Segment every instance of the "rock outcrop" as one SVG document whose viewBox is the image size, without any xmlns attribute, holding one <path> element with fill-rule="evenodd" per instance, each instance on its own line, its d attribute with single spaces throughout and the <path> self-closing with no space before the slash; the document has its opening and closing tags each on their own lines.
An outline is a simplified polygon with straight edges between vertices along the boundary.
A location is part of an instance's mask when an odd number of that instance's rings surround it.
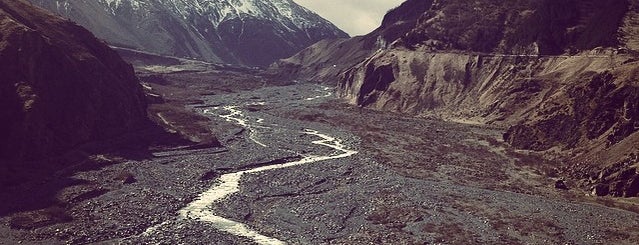
<svg viewBox="0 0 639 245">
<path fill-rule="evenodd" d="M 115 137 L 139 128 L 147 122 L 144 94 L 131 66 L 123 61 L 118 54 L 82 27 L 40 9 L 22 0 L 2 0 L 0 4 L 0 133 L 0 159 L 29 160 L 58 154 L 84 143 Z"/>
<path fill-rule="evenodd" d="M 304 78 L 327 81 L 338 80 L 338 94 L 352 104 L 375 109 L 401 112 L 416 115 L 433 115 L 452 120 L 501 126 L 507 129 L 503 139 L 517 148 L 541 151 L 553 149 L 565 153 L 568 169 L 582 169 L 587 173 L 596 172 L 621 160 L 638 147 L 631 138 L 639 130 L 638 65 L 636 24 L 639 2 L 622 0 L 593 1 L 561 1 L 539 0 L 503 1 L 482 0 L 469 2 L 458 0 L 424 1 L 410 0 L 387 14 L 380 29 L 364 37 L 321 44 L 329 49 L 323 53 L 335 58 L 323 57 L 310 48 L 287 60 L 280 61 L 277 66 L 292 68 L 286 71 Z M 376 46 L 360 49 L 362 56 L 343 57 L 333 48 L 345 43 L 361 42 L 361 40 L 375 40 Z M 335 65 L 339 71 L 325 72 L 319 79 L 307 75 L 333 61 L 345 63 Z"/>
<path fill-rule="evenodd" d="M 266 66 L 278 59 L 290 56 L 318 41 L 327 38 L 349 37 L 348 35 L 323 18 L 290 0 L 193 0 L 189 1 L 177 0 L 131 0 L 121 1 L 105 0 L 83 1 L 61 0 L 29 0 L 32 2 L 73 20 L 95 33 L 99 37 L 116 46 L 141 50 L 166 55 L 195 58 L 213 62 L 222 62 L 255 66 Z"/>
<path fill-rule="evenodd" d="M 603 140 L 607 146 L 615 145 L 639 129 L 639 90 L 637 61 L 620 67 L 614 71 L 608 70 L 601 72 L 585 72 L 576 77 L 566 85 L 558 88 L 553 94 L 541 103 L 536 104 L 537 108 L 531 112 L 531 119 L 511 127 L 503 137 L 513 146 L 524 149 L 545 150 L 557 145 L 561 145 L 567 148 L 572 148 L 593 140 Z"/>
</svg>

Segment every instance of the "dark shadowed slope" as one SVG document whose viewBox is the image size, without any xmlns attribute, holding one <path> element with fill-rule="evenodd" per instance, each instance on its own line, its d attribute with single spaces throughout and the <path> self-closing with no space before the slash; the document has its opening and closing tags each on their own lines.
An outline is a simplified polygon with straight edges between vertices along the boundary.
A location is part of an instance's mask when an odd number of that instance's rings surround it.
<svg viewBox="0 0 639 245">
<path fill-rule="evenodd" d="M 143 93 L 131 66 L 123 61 L 118 54 L 96 38 L 87 30 L 69 21 L 64 20 L 21 0 L 2 0 L 0 4 L 0 133 L 0 159 L 33 159 L 60 153 L 82 143 L 114 137 L 138 128 L 146 122 L 146 106 Z"/>
</svg>

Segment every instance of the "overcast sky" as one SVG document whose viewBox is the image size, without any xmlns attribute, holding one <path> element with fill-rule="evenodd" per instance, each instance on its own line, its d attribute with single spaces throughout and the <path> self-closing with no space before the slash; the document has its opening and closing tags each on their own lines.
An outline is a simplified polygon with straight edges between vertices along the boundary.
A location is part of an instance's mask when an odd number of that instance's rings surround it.
<svg viewBox="0 0 639 245">
<path fill-rule="evenodd" d="M 378 27 L 380 25 L 384 15 L 387 11 L 401 4 L 404 0 L 293 0 L 297 3 L 317 13 L 324 18 L 332 22 L 338 27 L 353 36 L 366 34 Z"/>
</svg>

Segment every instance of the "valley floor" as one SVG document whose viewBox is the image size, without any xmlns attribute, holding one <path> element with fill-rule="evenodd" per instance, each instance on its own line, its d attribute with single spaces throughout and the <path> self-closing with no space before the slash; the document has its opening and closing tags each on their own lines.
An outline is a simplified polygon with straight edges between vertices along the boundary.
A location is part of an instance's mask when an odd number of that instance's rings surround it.
<svg viewBox="0 0 639 245">
<path fill-rule="evenodd" d="M 503 129 L 422 118 L 415 118 L 352 107 L 334 99 L 332 88 L 310 83 L 297 82 L 272 85 L 256 82 L 253 86 L 237 89 L 222 87 L 206 87 L 188 107 L 210 119 L 211 127 L 224 147 L 155 149 L 150 156 L 77 172 L 67 178 L 14 187 L 4 192 L 2 199 L 16 202 L 16 196 L 34 196 L 42 186 L 53 185 L 61 186 L 53 198 L 66 219 L 38 224 L 37 219 L 51 220 L 53 208 L 4 214 L 0 220 L 0 243 L 46 244 L 83 243 L 118 244 L 251 244 L 257 242 L 299 244 L 434 244 L 632 244 L 639 239 L 639 214 L 629 211 L 603 206 L 576 190 L 557 190 L 552 175 L 554 164 L 526 152 L 513 151 L 500 140 Z M 179 215 L 202 193 L 221 184 L 220 177 L 244 171 L 236 191 L 200 209 L 205 215 Z M 206 72 L 173 75 L 195 83 L 176 87 L 200 86 L 199 82 L 209 84 L 214 76 Z M 318 161 L 272 169 L 266 167 L 301 161 L 313 158 Z M 234 221 L 231 225 L 207 220 L 206 215 Z M 318 145 L 321 135 L 335 139 Z M 151 84 L 155 89 L 166 92 L 168 87 Z M 121 181 L 123 173 L 136 181 Z M 13 229 L 25 223 L 33 225 L 23 229 Z M 245 224 L 245 231 L 234 226 Z"/>
</svg>

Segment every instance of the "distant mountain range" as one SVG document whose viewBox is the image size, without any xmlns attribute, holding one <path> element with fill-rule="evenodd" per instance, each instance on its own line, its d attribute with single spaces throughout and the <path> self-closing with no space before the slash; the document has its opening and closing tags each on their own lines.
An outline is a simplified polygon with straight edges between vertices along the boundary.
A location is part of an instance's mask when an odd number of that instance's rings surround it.
<svg viewBox="0 0 639 245">
<path fill-rule="evenodd" d="M 258 66 L 265 66 L 278 59 L 287 57 L 320 40 L 327 38 L 348 37 L 348 35 L 323 18 L 290 0 L 102 0 L 84 1 L 62 0 L 30 0 L 31 2 L 71 19 L 93 32 L 97 37 L 107 40 L 111 45 L 142 50 L 165 55 L 194 58 L 215 62 L 222 62 Z"/>
</svg>

